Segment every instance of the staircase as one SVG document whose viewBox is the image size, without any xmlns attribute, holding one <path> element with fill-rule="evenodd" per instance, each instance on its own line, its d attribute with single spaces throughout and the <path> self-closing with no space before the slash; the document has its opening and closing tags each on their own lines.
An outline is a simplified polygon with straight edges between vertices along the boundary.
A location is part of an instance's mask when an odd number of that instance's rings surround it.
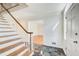
<svg viewBox="0 0 79 59">
<path fill-rule="evenodd" d="M 27 46 L 25 46 L 25 44 L 22 40 L 23 38 L 19 35 L 17 31 L 15 31 L 14 27 L 10 24 L 8 20 L 1 16 L 0 17 L 0 56 L 27 56 L 32 55 L 32 50 L 31 52 Z"/>
</svg>

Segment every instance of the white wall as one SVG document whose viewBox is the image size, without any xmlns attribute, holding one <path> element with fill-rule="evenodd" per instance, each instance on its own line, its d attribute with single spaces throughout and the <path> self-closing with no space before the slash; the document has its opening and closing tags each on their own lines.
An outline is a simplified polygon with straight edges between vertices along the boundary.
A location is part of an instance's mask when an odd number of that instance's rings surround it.
<svg viewBox="0 0 79 59">
<path fill-rule="evenodd" d="M 46 17 L 33 21 L 35 20 L 32 21 L 29 21 L 29 27 L 31 28 L 28 30 L 34 32 L 33 35 L 40 35 L 40 34 L 44 35 L 44 43 L 42 44 L 49 46 L 50 46 L 54 47 L 52 46 L 62 48 L 63 32 L 63 25 L 62 21 L 63 23 L 62 19 L 63 21 L 62 17 L 62 13 L 58 13 L 54 14 L 51 13 L 50 15 L 46 15 Z M 42 32 L 39 28 L 38 30 L 39 27 L 35 25 L 39 25 L 37 24 L 43 25 L 41 26 L 42 30 Z M 57 44 L 52 44 L 52 43 L 56 43 Z"/>
<path fill-rule="evenodd" d="M 44 45 L 50 46 L 54 46 L 57 47 L 62 48 L 62 14 L 61 13 L 57 13 L 59 14 L 52 15 L 45 18 L 44 23 Z M 52 44 L 52 43 L 56 43 L 57 44 Z"/>
<path fill-rule="evenodd" d="M 34 20 L 36 21 L 32 20 L 34 21 L 28 21 L 28 27 L 29 31 L 33 32 L 33 35 L 43 35 L 43 22 L 44 24 L 43 20 L 36 20 L 38 21 Z"/>
</svg>

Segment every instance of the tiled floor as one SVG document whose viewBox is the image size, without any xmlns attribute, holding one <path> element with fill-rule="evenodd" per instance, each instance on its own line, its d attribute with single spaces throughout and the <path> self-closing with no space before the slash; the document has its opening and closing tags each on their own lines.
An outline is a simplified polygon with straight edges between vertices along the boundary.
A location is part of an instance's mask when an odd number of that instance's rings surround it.
<svg viewBox="0 0 79 59">
<path fill-rule="evenodd" d="M 63 50 L 64 49 L 53 47 L 46 46 L 43 46 L 39 47 L 38 51 L 36 50 L 33 56 L 66 56 Z"/>
</svg>

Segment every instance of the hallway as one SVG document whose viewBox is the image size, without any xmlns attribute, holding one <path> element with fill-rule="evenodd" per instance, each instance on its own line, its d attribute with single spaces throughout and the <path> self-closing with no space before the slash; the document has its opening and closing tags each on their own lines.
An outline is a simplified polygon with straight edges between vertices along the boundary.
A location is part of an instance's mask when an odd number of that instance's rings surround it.
<svg viewBox="0 0 79 59">
<path fill-rule="evenodd" d="M 79 42 L 78 44 L 79 40 L 79 34 L 78 36 L 79 30 L 79 3 L 0 3 L 0 56 L 79 56 Z"/>
</svg>

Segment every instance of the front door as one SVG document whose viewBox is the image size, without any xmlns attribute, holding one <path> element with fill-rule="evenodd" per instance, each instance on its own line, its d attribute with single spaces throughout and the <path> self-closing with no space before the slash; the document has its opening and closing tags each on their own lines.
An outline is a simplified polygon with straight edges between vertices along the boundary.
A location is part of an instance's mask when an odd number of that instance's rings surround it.
<svg viewBox="0 0 79 59">
<path fill-rule="evenodd" d="M 66 18 L 67 22 L 67 28 L 66 26 L 67 30 L 66 35 L 67 33 L 66 37 L 67 37 L 66 43 L 67 42 L 66 46 L 67 50 L 67 55 L 69 55 L 74 56 L 79 54 L 78 51 L 78 44 L 77 46 L 78 42 L 78 35 L 79 27 L 78 29 L 79 23 L 78 24 L 79 20 L 73 16 L 76 14 L 73 14 L 75 6 L 74 8 L 73 6 L 73 8 L 68 10 L 67 13 L 67 20 Z"/>
</svg>

